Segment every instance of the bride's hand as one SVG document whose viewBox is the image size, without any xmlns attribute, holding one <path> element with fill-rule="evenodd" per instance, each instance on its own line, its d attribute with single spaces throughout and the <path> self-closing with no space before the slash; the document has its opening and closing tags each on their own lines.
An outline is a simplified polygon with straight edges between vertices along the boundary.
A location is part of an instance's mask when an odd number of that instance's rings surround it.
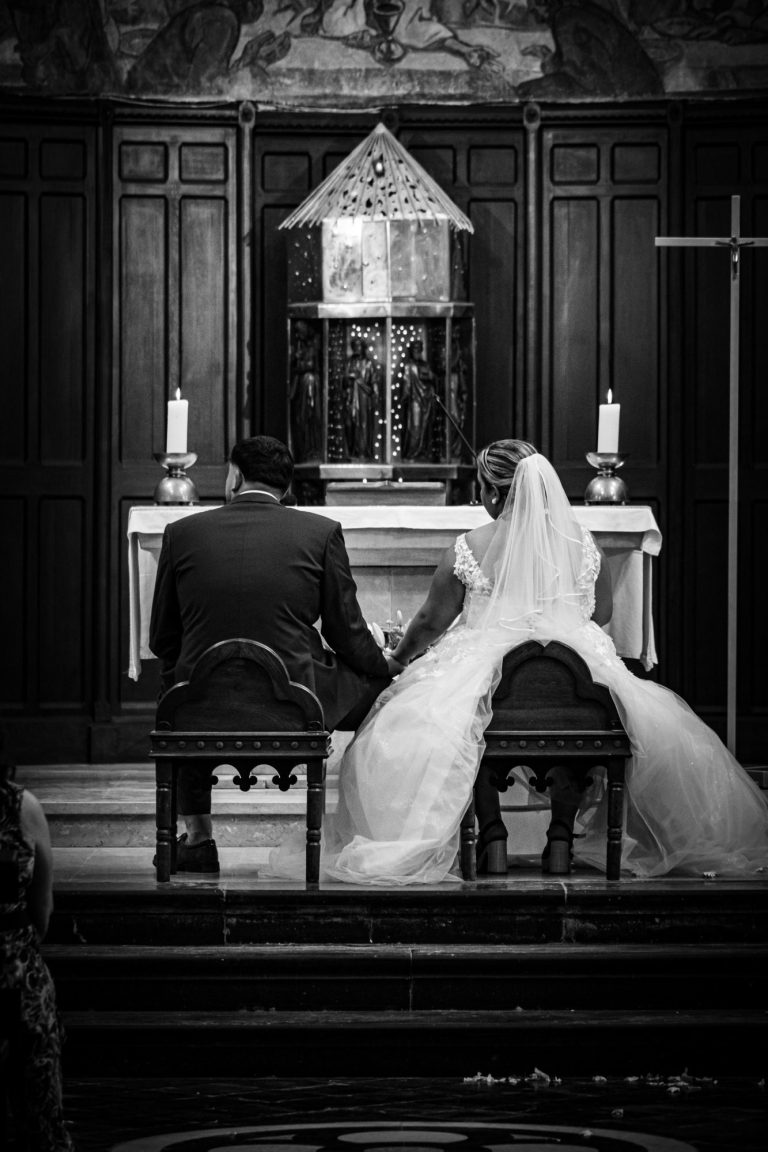
<svg viewBox="0 0 768 1152">
<path fill-rule="evenodd" d="M 389 675 L 394 678 L 404 671 L 406 665 L 395 659 L 391 652 L 385 650 L 384 653 L 387 664 Z"/>
</svg>

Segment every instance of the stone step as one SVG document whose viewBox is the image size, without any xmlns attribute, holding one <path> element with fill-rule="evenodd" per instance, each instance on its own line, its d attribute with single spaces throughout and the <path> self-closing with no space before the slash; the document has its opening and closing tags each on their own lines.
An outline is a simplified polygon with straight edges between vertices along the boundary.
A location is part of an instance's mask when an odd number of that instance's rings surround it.
<svg viewBox="0 0 768 1152">
<path fill-rule="evenodd" d="M 153 847 L 156 840 L 154 764 L 142 764 L 23 766 L 18 769 L 16 779 L 36 795 L 46 811 L 53 847 Z M 306 799 L 306 776 L 297 771 L 297 783 L 287 792 L 281 792 L 272 782 L 274 771 L 268 768 L 255 773 L 258 783 L 245 793 L 231 783 L 234 772 L 223 767 L 217 773 L 218 784 L 212 791 L 212 807 L 217 844 L 222 847 L 261 846 L 270 848 L 295 831 L 305 827 Z M 334 810 L 337 792 L 336 777 L 330 776 L 327 783 L 327 810 Z"/>
<path fill-rule="evenodd" d="M 57 848 L 152 848 L 155 843 L 155 779 L 153 762 L 138 764 L 93 765 L 88 764 L 20 766 L 17 771 L 17 780 L 35 794 L 45 809 L 53 845 Z M 218 847 L 273 847 L 306 825 L 306 774 L 298 768 L 296 784 L 284 793 L 273 783 L 274 770 L 265 765 L 253 772 L 258 782 L 245 793 L 231 783 L 235 771 L 222 766 L 217 772 L 218 783 L 212 791 L 212 814 Z M 548 821 L 548 812 L 527 808 L 528 796 L 520 786 L 505 794 L 502 803 L 511 841 L 519 854 L 540 853 Z M 334 812 L 338 801 L 338 764 L 351 733 L 334 734 L 335 751 L 328 762 L 326 782 L 326 812 Z"/>
<path fill-rule="evenodd" d="M 40 801 L 46 813 L 54 847 L 152 847 L 155 842 L 155 793 L 154 764 L 149 762 L 106 765 L 90 764 L 19 766 L 16 780 L 30 789 Z M 304 826 L 306 807 L 306 777 L 299 769 L 296 786 L 283 793 L 273 783 L 274 771 L 265 765 L 255 772 L 258 783 L 245 793 L 231 783 L 233 772 L 223 767 L 217 772 L 218 784 L 213 790 L 212 802 L 215 836 L 219 847 L 271 847 Z M 503 815 L 515 853 L 524 855 L 542 851 L 549 812 L 529 807 L 528 796 L 520 786 L 511 788 L 502 798 Z M 326 786 L 326 811 L 334 812 L 338 797 L 338 763 L 350 734 L 338 734 L 333 737 L 337 747 L 329 763 Z M 762 788 L 768 787 L 768 768 L 756 768 L 749 771 Z"/>
<path fill-rule="evenodd" d="M 693 1075 L 716 1076 L 754 1074 L 756 1054 L 764 1050 L 768 1039 L 768 1014 L 760 1009 L 679 1011 L 664 1009 L 655 1011 L 609 1010 L 563 1011 L 245 1011 L 218 1014 L 203 1010 L 149 1012 L 131 1011 L 62 1013 L 67 1037 L 64 1052 L 64 1077 L 166 1076 L 171 1066 L 175 1076 L 422 1076 L 522 1075 L 536 1067 L 551 1075 L 607 1076 L 673 1075 L 686 1068 Z"/>
<path fill-rule="evenodd" d="M 768 991 L 764 978 L 768 960 L 768 945 L 568 945 L 519 946 L 290 945 L 159 948 L 152 946 L 47 946 L 46 959 L 55 980 L 59 1005 L 62 1010 L 108 1012 L 123 1008 L 128 987 L 132 1011 L 214 1011 L 463 1010 L 617 1010 L 768 1009 Z"/>
<path fill-rule="evenodd" d="M 372 944 L 508 945 L 527 944 L 763 944 L 768 942 L 768 880 L 682 879 L 604 881 L 603 876 L 560 878 L 532 874 L 519 879 L 511 874 L 497 881 L 393 889 L 331 885 L 306 893 L 302 884 L 245 878 L 228 882 L 154 884 L 149 867 L 143 879 L 74 881 L 57 886 L 49 938 L 50 944 L 186 946 L 216 946 L 243 944 L 367 945 Z"/>
</svg>

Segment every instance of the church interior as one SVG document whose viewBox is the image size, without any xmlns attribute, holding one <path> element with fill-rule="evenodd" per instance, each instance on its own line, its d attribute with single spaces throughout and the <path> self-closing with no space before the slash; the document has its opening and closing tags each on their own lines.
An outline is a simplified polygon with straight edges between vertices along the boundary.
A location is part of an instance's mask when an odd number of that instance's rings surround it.
<svg viewBox="0 0 768 1152">
<path fill-rule="evenodd" d="M 363 615 L 374 633 L 394 644 L 424 599 L 439 558 L 458 536 L 488 521 L 475 471 L 478 450 L 499 438 L 526 439 L 555 466 L 579 524 L 593 533 L 613 578 L 613 618 L 604 628 L 633 675 L 674 690 L 721 739 L 768 801 L 767 602 L 762 581 L 768 554 L 768 3 L 606 0 L 321 0 L 0 0 L 0 315 L 4 357 L 0 469 L 4 531 L 0 726 L 10 775 L 41 802 L 53 849 L 53 910 L 42 948 L 63 1022 L 63 1108 L 73 1147 L 85 1152 L 180 1149 L 473 1148 L 758 1152 L 766 1133 L 768 873 L 635 876 L 578 864 L 561 876 L 540 871 L 549 813 L 546 794 L 516 783 L 500 793 L 509 854 L 505 874 L 479 875 L 463 860 L 448 883 L 393 887 L 267 878 L 270 850 L 338 804 L 339 765 L 351 734 L 333 733 L 321 785 L 305 765 L 304 746 L 281 767 L 227 747 L 212 798 L 221 875 L 163 877 L 152 861 L 172 858 L 168 733 L 155 731 L 161 679 L 147 633 L 164 527 L 224 503 L 228 456 L 235 441 L 264 433 L 290 444 L 297 467 L 287 502 L 341 523 Z M 12 1147 L 68 1152 L 64 1142 L 24 1144 L 11 1090 L 1 1131 Z M 0 1035 L 4 1073 L 16 1057 L 11 1022 Z"/>
</svg>

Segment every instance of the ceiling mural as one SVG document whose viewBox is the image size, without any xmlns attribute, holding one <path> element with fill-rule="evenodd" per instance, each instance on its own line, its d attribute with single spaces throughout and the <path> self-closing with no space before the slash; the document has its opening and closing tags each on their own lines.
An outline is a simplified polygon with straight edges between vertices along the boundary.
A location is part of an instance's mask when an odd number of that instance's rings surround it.
<svg viewBox="0 0 768 1152">
<path fill-rule="evenodd" d="M 0 86 L 33 93 L 128 96 L 190 100 L 250 100 L 266 106 L 367 107 L 386 101 L 473 102 L 622 99 L 768 89 L 768 0 L 399 0 L 0 0 Z"/>
</svg>

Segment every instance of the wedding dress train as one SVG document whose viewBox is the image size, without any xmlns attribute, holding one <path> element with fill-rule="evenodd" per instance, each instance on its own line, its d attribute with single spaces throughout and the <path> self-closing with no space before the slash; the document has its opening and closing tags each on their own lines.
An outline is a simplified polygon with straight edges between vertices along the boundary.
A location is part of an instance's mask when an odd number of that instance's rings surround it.
<svg viewBox="0 0 768 1152">
<path fill-rule="evenodd" d="M 376 702 L 341 760 L 338 811 L 325 816 L 321 877 L 358 884 L 394 886 L 460 879 L 455 870 L 460 820 L 470 800 L 504 654 L 525 639 L 560 640 L 575 649 L 586 662 L 594 679 L 610 688 L 634 751 L 627 770 L 625 831 L 622 848 L 622 868 L 640 877 L 679 874 L 749 875 L 768 866 L 768 806 L 760 791 L 718 738 L 674 692 L 632 675 L 617 655 L 611 639 L 590 618 L 594 610 L 594 591 L 600 556 L 589 533 L 575 526 L 562 502 L 545 487 L 546 500 L 539 516 L 555 543 L 547 553 L 545 537 L 533 533 L 533 553 L 546 561 L 528 589 L 512 568 L 524 555 L 525 532 L 512 526 L 501 565 L 497 554 L 479 565 L 462 534 L 456 541 L 454 573 L 467 589 L 461 618 L 434 647 L 409 665 Z M 575 859 L 605 870 L 606 799 L 599 769 L 576 822 Z M 303 877 L 303 842 L 281 844 L 270 856 L 269 875 Z M 568 587 L 568 593 L 542 594 L 557 568 L 557 588 Z M 498 582 L 514 588 L 499 608 Z M 564 580 L 566 545 L 571 554 L 572 578 Z"/>
</svg>

